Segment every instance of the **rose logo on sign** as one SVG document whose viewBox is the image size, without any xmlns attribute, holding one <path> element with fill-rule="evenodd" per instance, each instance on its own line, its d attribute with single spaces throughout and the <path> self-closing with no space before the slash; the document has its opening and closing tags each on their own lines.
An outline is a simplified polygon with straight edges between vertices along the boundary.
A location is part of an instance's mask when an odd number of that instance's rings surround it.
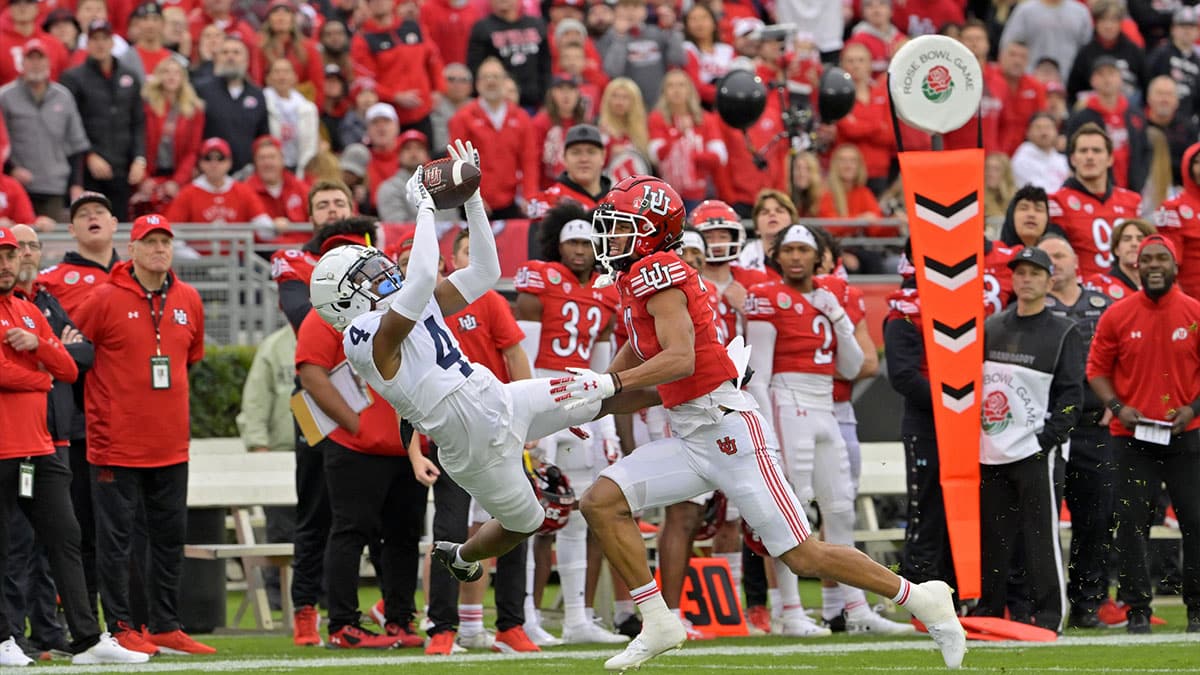
<svg viewBox="0 0 1200 675">
<path fill-rule="evenodd" d="M 950 98 L 954 88 L 954 84 L 949 69 L 942 65 L 937 65 L 929 70 L 922 84 L 922 92 L 926 99 L 935 103 L 943 103 Z"/>
<path fill-rule="evenodd" d="M 991 435 L 1001 433 L 1009 424 L 1013 420 L 1008 400 L 1005 394 L 1000 391 L 994 391 L 987 396 L 982 407 L 982 425 L 984 433 Z"/>
</svg>

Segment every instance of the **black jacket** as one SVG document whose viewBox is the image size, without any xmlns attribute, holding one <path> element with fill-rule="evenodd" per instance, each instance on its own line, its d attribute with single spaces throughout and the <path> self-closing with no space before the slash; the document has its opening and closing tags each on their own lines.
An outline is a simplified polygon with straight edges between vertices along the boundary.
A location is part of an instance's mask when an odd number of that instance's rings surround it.
<svg viewBox="0 0 1200 675">
<path fill-rule="evenodd" d="M 205 102 L 205 124 L 203 134 L 205 138 L 220 137 L 229 143 L 233 156 L 233 163 L 230 173 L 235 173 L 252 161 L 252 144 L 257 137 L 270 134 L 267 109 L 263 91 L 251 84 L 246 83 L 238 98 L 233 99 L 224 79 L 210 78 L 197 85 L 197 93 Z"/>
<path fill-rule="evenodd" d="M 56 445 L 84 437 L 84 423 L 82 407 L 76 404 L 73 384 L 55 380 L 47 398 L 48 406 L 47 423 L 49 434 Z M 65 327 L 76 328 L 56 298 L 43 288 L 37 287 L 32 298 L 27 296 L 19 289 L 15 289 L 17 295 L 34 303 L 42 312 L 55 335 L 60 337 Z M 81 342 L 64 345 L 78 367 L 79 373 L 78 381 L 82 381 L 84 373 L 92 366 L 94 358 L 94 345 L 86 338 Z"/>
<path fill-rule="evenodd" d="M 1115 44 L 1110 47 L 1104 47 L 1095 39 L 1083 46 L 1077 54 L 1067 80 L 1068 101 L 1075 101 L 1080 93 L 1091 89 L 1090 80 L 1092 65 L 1098 56 L 1111 56 L 1117 60 L 1123 83 L 1123 92 L 1128 97 L 1142 94 L 1148 81 L 1146 60 L 1144 51 L 1123 34 L 1120 34 Z"/>
<path fill-rule="evenodd" d="M 1081 288 L 1082 293 L 1074 305 L 1068 306 L 1060 302 L 1051 295 L 1046 298 L 1047 309 L 1053 314 L 1073 321 L 1077 327 L 1083 342 L 1084 362 L 1101 315 L 1114 301 L 1104 293 L 1086 288 Z M 1104 409 L 1102 403 L 1089 386 L 1083 386 L 1083 407 L 1081 419 L 1084 424 L 1094 425 L 1103 415 Z"/>
<path fill-rule="evenodd" d="M 919 314 L 907 314 L 894 308 L 885 320 L 884 329 L 884 343 L 888 381 L 892 388 L 905 399 L 905 406 L 901 424 L 901 435 L 936 436 L 931 385 L 927 374 L 926 357 Z M 901 287 L 915 289 L 915 279 L 906 279 Z M 910 299 L 916 301 L 915 293 Z"/>
<path fill-rule="evenodd" d="M 126 173 L 133 159 L 146 156 L 145 121 L 141 93 L 142 83 L 137 74 L 114 59 L 111 75 L 105 78 L 98 62 L 90 58 L 83 64 L 62 73 L 60 82 L 73 94 L 93 151 L 110 163 L 116 175 Z"/>
<path fill-rule="evenodd" d="M 543 104 L 551 73 L 551 55 L 545 22 L 539 17 L 522 16 L 511 24 L 492 13 L 475 23 L 471 31 L 468 44 L 467 65 L 473 74 L 486 57 L 495 56 L 501 60 L 507 72 L 516 82 L 520 95 L 520 105 L 528 110 L 538 108 Z"/>
<path fill-rule="evenodd" d="M 1148 74 L 1150 78 L 1162 75 L 1170 76 L 1176 82 L 1179 101 L 1179 112 L 1190 118 L 1194 117 L 1200 110 L 1200 56 L 1193 52 L 1184 52 L 1175 47 L 1170 41 L 1150 52 L 1148 59 Z"/>
</svg>

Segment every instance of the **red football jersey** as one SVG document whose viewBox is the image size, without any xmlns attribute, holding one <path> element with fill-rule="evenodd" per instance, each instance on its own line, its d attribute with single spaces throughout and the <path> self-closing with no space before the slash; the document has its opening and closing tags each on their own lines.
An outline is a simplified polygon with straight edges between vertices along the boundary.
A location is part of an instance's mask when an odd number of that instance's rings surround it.
<svg viewBox="0 0 1200 675">
<path fill-rule="evenodd" d="M 712 392 L 723 382 L 736 380 L 737 371 L 719 339 L 716 324 L 719 320 L 709 303 L 706 285 L 695 270 L 685 263 L 673 252 L 658 252 L 634 262 L 629 271 L 618 276 L 617 284 L 623 310 L 623 319 L 633 349 L 640 360 L 648 360 L 662 351 L 655 328 L 655 319 L 647 310 L 646 303 L 654 294 L 675 287 L 685 294 L 694 332 L 695 367 L 692 375 L 657 387 L 665 408 L 671 408 Z"/>
<path fill-rule="evenodd" d="M 1138 193 L 1114 186 L 1105 195 L 1093 195 L 1073 178 L 1067 181 L 1062 188 L 1049 196 L 1049 219 L 1061 227 L 1079 258 L 1079 274 L 1084 278 L 1106 271 L 1112 266 L 1111 242 L 1113 227 L 1126 219 L 1137 217 L 1140 211 L 1141 197 Z"/>
<path fill-rule="evenodd" d="M 861 288 L 849 284 L 847 280 L 834 274 L 818 276 L 815 280 L 817 285 L 835 294 L 846 311 L 848 317 L 855 326 L 866 317 L 865 296 Z M 833 398 L 835 402 L 851 401 L 852 396 L 853 382 L 841 379 L 835 376 Z"/>
<path fill-rule="evenodd" d="M 1114 301 L 1120 300 L 1126 297 L 1137 293 L 1140 289 L 1127 277 L 1117 269 L 1106 273 L 1100 273 L 1089 276 L 1084 279 L 1084 287 L 1104 294 Z"/>
<path fill-rule="evenodd" d="M 561 263 L 530 260 L 518 270 L 514 282 L 517 291 L 537 296 L 542 303 L 542 327 L 535 367 L 549 370 L 564 371 L 569 367 L 588 368 L 592 349 L 598 335 L 612 320 L 617 310 L 618 294 L 616 286 L 594 289 L 595 273 L 586 285 L 580 285 L 574 273 Z"/>
<path fill-rule="evenodd" d="M 834 376 L 836 369 L 835 358 L 837 347 L 837 338 L 831 321 L 811 305 L 801 292 L 783 283 L 766 283 L 751 287 L 747 300 L 747 321 L 767 321 L 775 327 L 776 332 L 773 372 L 792 372 Z"/>
<path fill-rule="evenodd" d="M 277 284 L 289 281 L 301 281 L 308 286 L 315 266 L 319 262 L 319 257 L 307 251 L 300 249 L 281 249 L 272 254 L 271 261 L 271 270 L 272 278 Z"/>
<path fill-rule="evenodd" d="M 462 351 L 471 362 L 486 367 L 503 383 L 511 382 L 511 378 L 502 351 L 520 343 L 525 336 L 523 332 L 517 325 L 507 301 L 497 291 L 491 290 L 455 314 L 445 317 L 446 322 L 457 339 Z"/>
<path fill-rule="evenodd" d="M 1023 246 L 1019 246 L 1011 248 L 1003 246 L 997 242 L 991 242 L 991 248 L 985 252 L 983 273 L 984 289 L 984 299 L 985 317 L 1001 312 L 1011 301 L 1013 295 L 1012 276 L 1012 271 L 1007 264 L 1022 250 Z"/>
<path fill-rule="evenodd" d="M 705 279 L 705 285 L 709 288 L 710 301 L 721 320 L 719 328 L 721 343 L 726 344 L 740 333 L 738 323 L 738 317 L 737 310 L 725 298 L 722 290 L 710 279 Z M 770 277 L 763 271 L 731 265 L 730 270 L 733 279 L 747 290 L 753 286 L 770 281 Z"/>
<path fill-rule="evenodd" d="M 107 283 L 109 279 L 109 271 L 94 263 L 82 264 L 74 264 L 65 261 L 41 271 L 37 279 L 59 302 L 73 321 L 80 308 L 95 289 Z"/>
</svg>

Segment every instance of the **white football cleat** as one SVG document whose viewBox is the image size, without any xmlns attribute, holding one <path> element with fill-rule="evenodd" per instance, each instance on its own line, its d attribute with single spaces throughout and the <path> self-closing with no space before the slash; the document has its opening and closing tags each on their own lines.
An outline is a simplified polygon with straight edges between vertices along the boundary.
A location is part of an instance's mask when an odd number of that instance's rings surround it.
<svg viewBox="0 0 1200 675">
<path fill-rule="evenodd" d="M 33 659 L 29 658 L 22 650 L 13 637 L 8 638 L 10 639 L 0 642 L 0 666 L 11 667 L 19 667 L 28 666 L 34 663 Z"/>
<path fill-rule="evenodd" d="M 783 618 L 775 634 L 792 637 L 807 638 L 820 638 L 832 636 L 832 632 L 829 628 L 818 624 L 806 614 L 800 613 L 799 615 Z"/>
<path fill-rule="evenodd" d="M 540 623 L 535 623 L 527 621 L 524 625 L 525 632 L 530 641 L 539 647 L 554 647 L 563 645 L 565 641 L 554 636 L 543 628 Z"/>
<path fill-rule="evenodd" d="M 472 634 L 465 634 L 461 631 L 457 634 L 456 641 L 456 645 L 468 649 L 481 649 L 490 650 L 495 643 L 494 634 L 485 630 L 481 632 Z"/>
<path fill-rule="evenodd" d="M 578 624 L 564 625 L 562 636 L 562 643 L 569 644 L 586 644 L 590 643 L 609 644 L 625 644 L 631 640 L 626 636 L 610 632 L 596 622 L 585 622 Z"/>
<path fill-rule="evenodd" d="M 149 660 L 150 654 L 129 650 L 121 646 L 111 634 L 106 632 L 101 635 L 97 643 L 83 652 L 73 655 L 71 662 L 75 665 L 128 664 L 144 663 Z"/>
<path fill-rule="evenodd" d="M 681 648 L 687 638 L 687 634 L 678 618 L 670 613 L 657 620 L 652 620 L 645 617 L 642 632 L 630 642 L 624 651 L 605 662 L 605 670 L 622 672 L 639 668 L 642 664 L 658 655 L 668 651 Z"/>
<path fill-rule="evenodd" d="M 897 635 L 912 634 L 917 631 L 912 624 L 892 621 L 873 611 L 856 618 L 850 616 L 847 612 L 845 624 L 847 633 L 857 633 L 881 635 Z"/>
<path fill-rule="evenodd" d="M 936 580 L 922 583 L 912 587 L 918 594 L 911 598 L 905 606 L 916 618 L 924 624 L 940 650 L 947 668 L 954 669 L 960 668 L 966 651 L 966 632 L 963 628 L 956 613 L 951 589 L 945 582 Z"/>
</svg>

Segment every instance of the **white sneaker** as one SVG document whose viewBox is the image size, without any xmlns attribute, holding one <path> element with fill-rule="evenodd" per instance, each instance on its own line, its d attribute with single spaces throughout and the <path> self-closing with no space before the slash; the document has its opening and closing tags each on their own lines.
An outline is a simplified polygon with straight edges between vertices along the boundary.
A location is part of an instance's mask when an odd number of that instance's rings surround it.
<svg viewBox="0 0 1200 675">
<path fill-rule="evenodd" d="M 892 621 L 873 611 L 869 612 L 859 617 L 852 617 L 847 612 L 845 626 L 848 633 L 866 633 L 878 635 L 896 635 L 911 634 L 917 632 L 912 624 Z"/>
<path fill-rule="evenodd" d="M 951 589 L 944 581 L 930 581 L 919 584 L 913 590 L 918 593 L 905 606 L 916 618 L 924 624 L 940 650 L 947 668 L 956 669 L 961 666 L 966 650 L 966 634 L 956 614 Z"/>
<path fill-rule="evenodd" d="M 34 663 L 33 659 L 29 658 L 22 650 L 13 637 L 11 637 L 0 644 L 0 666 L 13 667 L 27 666 Z"/>
<path fill-rule="evenodd" d="M 832 636 L 832 631 L 827 627 L 821 626 L 806 614 L 801 613 L 796 616 L 786 617 L 782 620 L 776 633 L 784 636 L 804 638 L 820 638 Z"/>
<path fill-rule="evenodd" d="M 643 631 L 630 642 L 624 651 L 605 662 L 605 669 L 611 671 L 625 672 L 626 670 L 639 668 L 643 663 L 664 652 L 680 648 L 687 639 L 687 634 L 678 618 L 667 613 L 662 619 L 650 620 L 644 617 Z"/>
<path fill-rule="evenodd" d="M 564 644 L 564 640 L 556 637 L 545 630 L 540 623 L 534 623 L 527 621 L 523 627 L 526 634 L 530 641 L 539 647 L 554 647 Z"/>
<path fill-rule="evenodd" d="M 578 624 L 567 625 L 563 626 L 562 642 L 566 644 L 581 644 L 590 643 L 613 644 L 623 644 L 630 641 L 627 636 L 610 632 L 598 623 L 586 621 Z"/>
<path fill-rule="evenodd" d="M 428 634 L 430 630 L 434 627 L 434 623 L 426 614 L 421 620 L 419 624 L 419 630 Z"/>
<path fill-rule="evenodd" d="M 494 634 L 485 630 L 481 632 L 472 634 L 466 634 L 459 632 L 456 639 L 456 645 L 468 649 L 481 649 L 490 650 L 495 642 Z"/>
<path fill-rule="evenodd" d="M 111 634 L 106 632 L 101 635 L 97 643 L 83 652 L 76 654 L 72 657 L 72 664 L 77 665 L 122 664 L 144 663 L 149 660 L 150 654 L 129 650 L 121 646 Z"/>
</svg>

